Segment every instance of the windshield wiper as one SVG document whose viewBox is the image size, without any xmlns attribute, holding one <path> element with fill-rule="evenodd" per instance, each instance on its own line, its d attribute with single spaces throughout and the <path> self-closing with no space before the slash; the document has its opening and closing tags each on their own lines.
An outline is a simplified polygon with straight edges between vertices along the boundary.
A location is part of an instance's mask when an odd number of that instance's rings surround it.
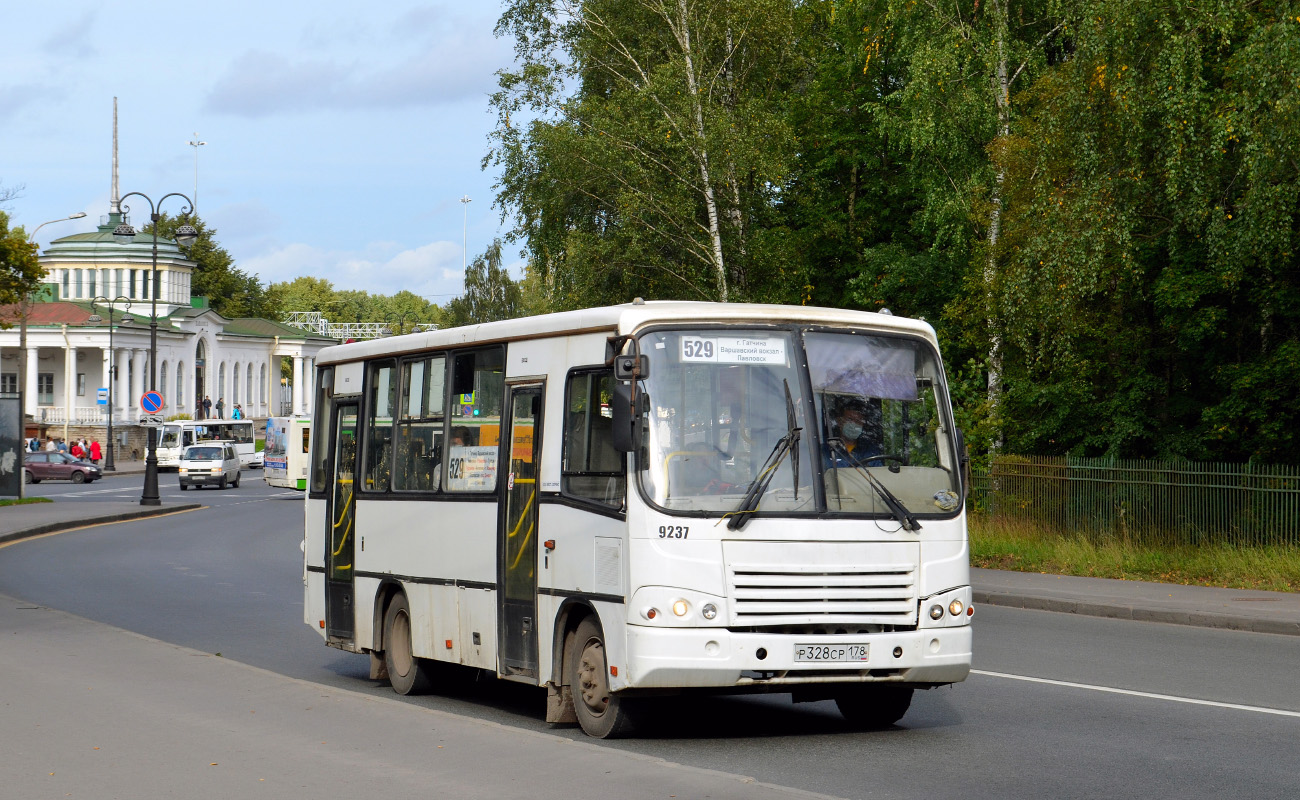
<svg viewBox="0 0 1300 800">
<path fill-rule="evenodd" d="M 910 532 L 918 531 L 922 528 L 913 515 L 897 497 L 865 468 L 863 464 L 848 451 L 839 437 L 831 437 L 826 440 L 829 445 L 848 460 L 866 480 L 889 509 L 891 513 L 900 523 L 903 529 Z M 868 455 L 867 460 L 872 460 Z"/>
<path fill-rule="evenodd" d="M 757 513 L 759 501 L 766 491 L 785 456 L 790 455 L 793 473 L 794 501 L 798 501 L 799 465 L 798 445 L 802 428 L 795 425 L 796 419 L 795 410 L 787 379 L 784 384 L 787 419 L 787 434 L 778 440 L 740 504 L 738 510 L 729 515 L 728 526 L 729 530 L 739 530 Z"/>
</svg>

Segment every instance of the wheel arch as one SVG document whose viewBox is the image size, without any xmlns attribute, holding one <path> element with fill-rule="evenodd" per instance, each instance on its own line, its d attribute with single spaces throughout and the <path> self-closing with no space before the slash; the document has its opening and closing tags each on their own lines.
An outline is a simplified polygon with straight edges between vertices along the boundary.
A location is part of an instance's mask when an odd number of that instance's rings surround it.
<svg viewBox="0 0 1300 800">
<path fill-rule="evenodd" d="M 393 597 L 399 594 L 406 595 L 404 586 L 396 579 L 387 578 L 382 580 L 376 591 L 372 614 L 372 642 L 371 651 L 380 652 L 384 651 L 383 630 L 384 616 Z"/>
<path fill-rule="evenodd" d="M 603 626 L 598 612 L 588 600 L 580 598 L 567 598 L 561 605 L 557 613 L 553 630 L 550 681 L 554 686 L 563 686 L 565 681 L 564 660 L 570 638 L 584 618 L 592 617 L 603 632 Z"/>
</svg>

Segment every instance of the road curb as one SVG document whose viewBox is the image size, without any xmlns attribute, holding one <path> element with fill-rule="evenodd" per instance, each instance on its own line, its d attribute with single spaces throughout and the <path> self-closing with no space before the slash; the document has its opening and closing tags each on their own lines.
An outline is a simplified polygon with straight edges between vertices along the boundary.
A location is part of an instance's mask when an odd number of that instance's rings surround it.
<svg viewBox="0 0 1300 800">
<path fill-rule="evenodd" d="M 1251 618 L 1244 616 L 1141 607 L 1123 604 L 1026 595 L 1014 593 L 974 590 L 973 595 L 974 602 L 988 605 L 1076 614 L 1096 617 L 1182 625 L 1294 636 L 1300 636 L 1300 622 Z"/>
<path fill-rule="evenodd" d="M 51 522 L 17 531 L 0 535 L 0 545 L 55 532 L 98 525 L 159 516 L 184 511 L 192 510 L 204 507 L 200 502 L 173 506 L 143 508 L 137 511 L 101 516 Z"/>
</svg>

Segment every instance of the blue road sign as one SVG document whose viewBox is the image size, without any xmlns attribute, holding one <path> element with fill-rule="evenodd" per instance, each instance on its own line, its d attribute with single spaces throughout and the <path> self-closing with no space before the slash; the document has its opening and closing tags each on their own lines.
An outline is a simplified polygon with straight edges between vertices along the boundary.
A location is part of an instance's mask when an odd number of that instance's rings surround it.
<svg viewBox="0 0 1300 800">
<path fill-rule="evenodd" d="M 146 413 L 152 414 L 157 413 L 162 409 L 164 402 L 162 395 L 159 392 L 151 390 L 142 395 L 140 401 L 140 407 Z"/>
</svg>

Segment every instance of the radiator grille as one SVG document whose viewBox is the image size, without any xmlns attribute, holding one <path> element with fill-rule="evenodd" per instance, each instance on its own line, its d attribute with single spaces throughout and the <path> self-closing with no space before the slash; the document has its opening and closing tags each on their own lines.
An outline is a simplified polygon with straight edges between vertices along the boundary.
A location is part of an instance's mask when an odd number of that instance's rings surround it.
<svg viewBox="0 0 1300 800">
<path fill-rule="evenodd" d="M 874 564 L 870 567 L 815 565 L 800 566 L 776 565 L 732 565 L 728 574 L 732 626 L 748 626 L 819 624 L 853 624 L 916 625 L 917 615 L 916 571 L 913 564 Z"/>
</svg>

